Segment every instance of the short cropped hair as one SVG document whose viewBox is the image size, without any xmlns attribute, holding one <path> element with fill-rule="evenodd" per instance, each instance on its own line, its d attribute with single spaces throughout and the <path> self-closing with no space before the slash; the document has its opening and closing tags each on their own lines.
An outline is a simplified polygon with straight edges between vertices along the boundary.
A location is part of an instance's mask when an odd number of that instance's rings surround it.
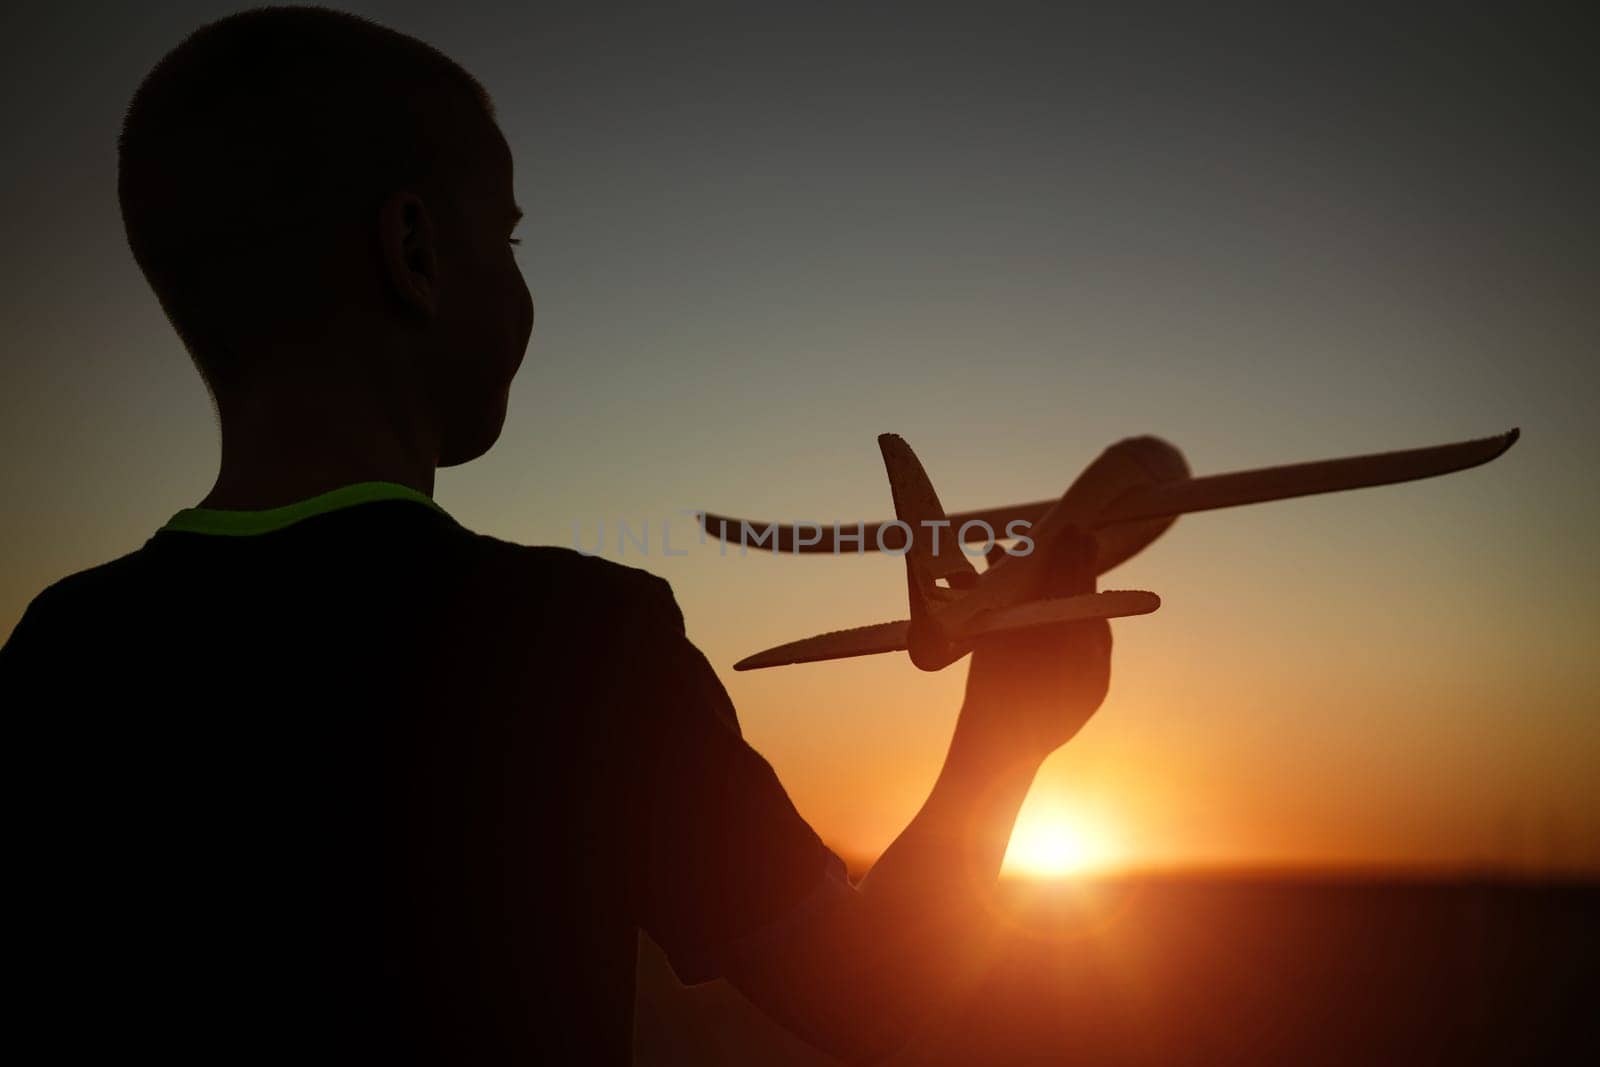
<svg viewBox="0 0 1600 1067">
<path fill-rule="evenodd" d="M 322 255 L 355 225 L 370 224 L 387 195 L 407 186 L 450 181 L 460 168 L 483 159 L 480 124 L 462 120 L 462 100 L 493 122 L 493 105 L 480 83 L 450 58 L 420 41 L 356 16 L 318 7 L 276 7 L 240 12 L 195 30 L 156 65 L 133 94 L 119 140 L 118 195 L 129 247 L 212 391 L 236 374 L 251 343 L 312 331 L 338 297 L 333 280 L 317 276 Z"/>
</svg>

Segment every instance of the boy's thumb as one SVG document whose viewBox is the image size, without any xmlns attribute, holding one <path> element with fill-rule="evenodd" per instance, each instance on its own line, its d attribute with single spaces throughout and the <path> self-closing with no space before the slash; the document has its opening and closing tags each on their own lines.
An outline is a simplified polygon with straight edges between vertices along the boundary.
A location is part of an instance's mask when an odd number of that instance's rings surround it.
<svg viewBox="0 0 1600 1067">
<path fill-rule="evenodd" d="M 1095 564 L 1098 552 L 1098 543 L 1092 533 L 1075 526 L 1066 529 L 1051 548 L 1048 556 L 1042 561 L 1045 569 L 1044 595 L 1053 597 L 1078 595 L 1095 591 Z"/>
</svg>

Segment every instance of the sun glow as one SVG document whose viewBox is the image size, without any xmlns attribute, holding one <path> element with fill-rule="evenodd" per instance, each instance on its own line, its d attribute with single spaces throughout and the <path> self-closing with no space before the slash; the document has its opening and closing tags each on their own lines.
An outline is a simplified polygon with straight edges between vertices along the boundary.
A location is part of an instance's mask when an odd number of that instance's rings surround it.
<svg viewBox="0 0 1600 1067">
<path fill-rule="evenodd" d="M 1107 871 L 1117 866 L 1123 857 L 1114 837 L 1103 822 L 1088 819 L 1083 814 L 1054 807 L 1031 812 L 1025 810 L 1014 829 L 1002 866 L 1003 873 L 1038 878 L 1060 878 Z"/>
</svg>

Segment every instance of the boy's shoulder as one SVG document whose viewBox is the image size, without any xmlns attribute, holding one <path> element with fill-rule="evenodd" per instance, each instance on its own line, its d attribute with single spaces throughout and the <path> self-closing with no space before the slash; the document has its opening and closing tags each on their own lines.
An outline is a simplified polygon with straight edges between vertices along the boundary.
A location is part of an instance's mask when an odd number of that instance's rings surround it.
<svg viewBox="0 0 1600 1067">
<path fill-rule="evenodd" d="M 561 546 L 518 544 L 483 534 L 473 535 L 493 573 L 516 574 L 520 580 L 530 582 L 542 596 L 555 596 L 609 615 L 623 614 L 630 620 L 648 621 L 683 633 L 684 620 L 669 582 L 651 572 Z"/>
<path fill-rule="evenodd" d="M 53 582 L 38 593 L 28 605 L 27 612 L 36 615 L 47 615 L 66 608 L 79 601 L 97 596 L 101 591 L 114 588 L 127 580 L 140 569 L 144 552 L 142 548 L 130 551 L 118 557 L 69 574 Z"/>
<path fill-rule="evenodd" d="M 556 610 L 576 620 L 586 617 L 601 625 L 641 625 L 682 635 L 685 624 L 669 582 L 645 570 L 559 546 L 521 544 L 456 527 L 454 532 L 470 544 L 467 576 L 450 567 L 446 581 L 468 580 L 475 593 L 509 606 L 518 603 L 538 608 L 540 615 Z M 145 591 L 165 569 L 154 550 L 161 547 L 154 537 L 143 546 L 111 560 L 65 576 L 40 591 L 28 605 L 12 636 L 27 630 L 36 633 L 70 623 L 74 628 Z"/>
<path fill-rule="evenodd" d="M 51 583 L 33 597 L 7 639 L 0 645 L 13 649 L 35 638 L 63 630 L 76 631 L 91 628 L 100 616 L 92 609 L 116 597 L 116 591 L 125 585 L 141 566 L 143 548 L 67 575 Z"/>
</svg>

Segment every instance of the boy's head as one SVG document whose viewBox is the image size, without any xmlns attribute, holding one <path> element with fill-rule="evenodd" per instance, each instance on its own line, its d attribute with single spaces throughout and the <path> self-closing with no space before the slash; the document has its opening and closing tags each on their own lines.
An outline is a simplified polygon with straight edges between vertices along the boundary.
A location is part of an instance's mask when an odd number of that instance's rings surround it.
<svg viewBox="0 0 1600 1067">
<path fill-rule="evenodd" d="M 511 251 L 511 234 L 520 213 L 513 198 L 511 157 L 483 88 L 465 70 L 428 45 L 354 16 L 317 8 L 267 8 L 233 15 L 198 29 L 166 56 L 142 82 L 129 107 L 119 144 L 119 200 L 131 250 L 217 401 L 226 433 L 230 408 L 279 388 L 368 390 L 376 403 L 408 406 L 404 417 L 423 420 L 437 440 L 440 466 L 463 462 L 484 452 L 500 433 L 508 387 L 530 338 L 534 306 Z"/>
</svg>

